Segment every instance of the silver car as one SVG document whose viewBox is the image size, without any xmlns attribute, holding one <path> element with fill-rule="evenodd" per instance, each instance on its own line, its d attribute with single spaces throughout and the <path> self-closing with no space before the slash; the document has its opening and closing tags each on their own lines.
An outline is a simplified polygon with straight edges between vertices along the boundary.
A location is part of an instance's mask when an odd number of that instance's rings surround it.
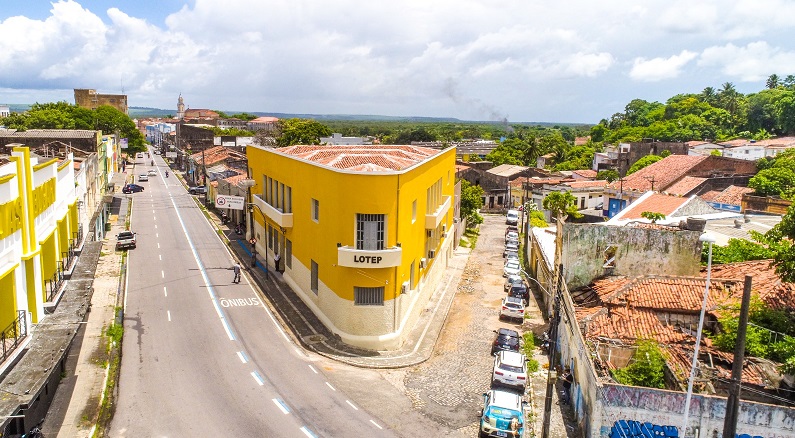
<svg viewBox="0 0 795 438">
<path fill-rule="evenodd" d="M 500 313 L 500 319 L 505 318 L 512 319 L 516 319 L 523 320 L 524 318 L 525 308 L 523 300 L 520 298 L 509 296 L 505 296 L 507 297 L 503 298 Z"/>
</svg>

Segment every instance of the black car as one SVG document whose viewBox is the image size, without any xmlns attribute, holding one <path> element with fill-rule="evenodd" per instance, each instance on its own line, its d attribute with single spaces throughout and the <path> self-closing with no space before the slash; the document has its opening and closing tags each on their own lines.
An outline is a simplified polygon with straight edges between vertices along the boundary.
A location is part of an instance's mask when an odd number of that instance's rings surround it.
<svg viewBox="0 0 795 438">
<path fill-rule="evenodd" d="M 127 194 L 144 191 L 144 187 L 136 184 L 128 184 L 123 187 L 122 192 L 125 194 Z"/>
<path fill-rule="evenodd" d="M 520 347 L 520 335 L 515 330 L 500 328 L 499 330 L 495 330 L 496 336 L 491 348 L 491 354 L 493 355 L 499 351 L 519 351 Z"/>
<path fill-rule="evenodd" d="M 529 302 L 530 296 L 529 289 L 523 284 L 515 284 L 511 286 L 511 287 L 508 293 L 509 296 L 519 298 L 523 300 L 525 307 Z"/>
</svg>

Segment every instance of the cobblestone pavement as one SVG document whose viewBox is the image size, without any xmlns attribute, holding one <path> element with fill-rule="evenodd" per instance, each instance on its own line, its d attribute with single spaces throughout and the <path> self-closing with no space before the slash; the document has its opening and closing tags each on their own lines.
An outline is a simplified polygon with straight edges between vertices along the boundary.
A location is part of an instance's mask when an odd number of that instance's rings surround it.
<svg viewBox="0 0 795 438">
<path fill-rule="evenodd" d="M 397 386 L 403 388 L 417 410 L 433 421 L 472 437 L 477 436 L 478 424 L 477 412 L 482 408 L 482 393 L 489 389 L 493 362 L 489 347 L 496 329 L 502 327 L 511 328 L 521 332 L 532 329 L 536 333 L 544 332 L 546 325 L 534 301 L 528 307 L 529 316 L 523 324 L 499 320 L 500 300 L 505 296 L 502 277 L 505 217 L 497 215 L 485 216 L 477 243 L 465 268 L 446 322 L 431 358 L 422 364 L 403 371 L 384 371 L 385 378 Z M 546 378 L 546 370 L 542 368 L 531 377 L 531 387 L 541 388 L 541 392 L 531 390 L 526 399 L 531 402 L 532 419 L 527 436 L 540 436 Z M 551 417 L 550 437 L 567 437 L 556 394 Z M 546 360 L 537 348 L 535 358 Z M 402 378 L 401 384 L 393 383 Z"/>
</svg>

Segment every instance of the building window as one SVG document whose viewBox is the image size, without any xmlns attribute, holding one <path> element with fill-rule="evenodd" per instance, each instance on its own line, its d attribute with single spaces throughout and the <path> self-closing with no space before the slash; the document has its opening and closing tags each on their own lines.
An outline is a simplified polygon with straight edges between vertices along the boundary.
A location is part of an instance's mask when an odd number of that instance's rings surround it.
<svg viewBox="0 0 795 438">
<path fill-rule="evenodd" d="M 417 202 L 416 198 L 413 202 L 412 207 L 412 223 L 414 223 L 416 222 L 417 210 Z"/>
<path fill-rule="evenodd" d="M 272 228 L 269 224 L 266 228 L 266 233 L 268 244 L 268 248 L 272 250 L 273 250 L 273 243 L 274 237 L 273 239 L 274 233 Z"/>
<path fill-rule="evenodd" d="M 425 214 L 431 214 L 436 211 L 437 207 L 442 204 L 442 178 L 438 178 L 440 179 L 427 189 L 426 209 L 427 213 Z"/>
<path fill-rule="evenodd" d="M 356 249 L 363 250 L 384 250 L 385 228 L 385 214 L 357 214 L 356 231 Z"/>
<path fill-rule="evenodd" d="M 292 244 L 290 240 L 286 238 L 285 245 L 285 263 L 288 268 L 292 268 Z"/>
<path fill-rule="evenodd" d="M 367 306 L 384 306 L 384 287 L 354 287 L 354 305 Z"/>
<path fill-rule="evenodd" d="M 412 290 L 415 288 L 415 277 L 416 259 L 412 261 L 410 268 L 410 272 L 409 289 Z"/>
<path fill-rule="evenodd" d="M 313 260 L 311 260 L 311 284 L 310 286 L 312 291 L 317 295 L 318 293 L 318 267 L 317 263 Z"/>
<path fill-rule="evenodd" d="M 312 199 L 311 210 L 311 217 L 313 221 L 318 222 L 319 222 L 319 201 L 315 199 Z"/>
</svg>

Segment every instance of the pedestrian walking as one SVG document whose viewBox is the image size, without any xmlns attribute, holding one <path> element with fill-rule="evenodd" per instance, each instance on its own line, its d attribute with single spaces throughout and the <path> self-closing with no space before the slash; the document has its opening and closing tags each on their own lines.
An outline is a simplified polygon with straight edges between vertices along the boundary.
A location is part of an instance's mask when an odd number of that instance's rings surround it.
<svg viewBox="0 0 795 438">
<path fill-rule="evenodd" d="M 573 381 L 573 376 L 570 369 L 566 368 L 561 377 L 563 389 L 563 398 L 561 401 L 562 404 L 569 404 L 571 396 L 571 388 Z"/>
<path fill-rule="evenodd" d="M 232 269 L 234 273 L 234 276 L 233 283 L 238 283 L 240 282 L 241 274 L 241 267 L 239 263 L 235 262 L 235 263 Z"/>
<path fill-rule="evenodd" d="M 278 252 L 276 254 L 275 252 L 274 260 L 275 268 L 276 272 L 281 272 L 280 269 L 280 260 L 281 258 Z"/>
</svg>

